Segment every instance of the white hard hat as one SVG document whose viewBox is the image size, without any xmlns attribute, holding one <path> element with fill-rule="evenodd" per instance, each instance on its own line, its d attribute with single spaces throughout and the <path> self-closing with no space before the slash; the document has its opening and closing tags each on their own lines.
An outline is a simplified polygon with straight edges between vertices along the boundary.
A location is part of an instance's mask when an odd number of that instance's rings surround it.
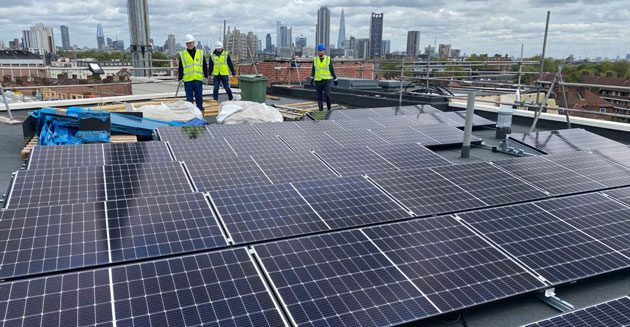
<svg viewBox="0 0 630 327">
<path fill-rule="evenodd" d="M 190 34 L 187 34 L 185 37 L 185 42 L 187 43 L 191 42 L 195 42 L 195 38 Z"/>
<path fill-rule="evenodd" d="M 221 41 L 217 41 L 215 44 L 215 49 L 222 49 L 223 47 L 223 43 Z"/>
</svg>

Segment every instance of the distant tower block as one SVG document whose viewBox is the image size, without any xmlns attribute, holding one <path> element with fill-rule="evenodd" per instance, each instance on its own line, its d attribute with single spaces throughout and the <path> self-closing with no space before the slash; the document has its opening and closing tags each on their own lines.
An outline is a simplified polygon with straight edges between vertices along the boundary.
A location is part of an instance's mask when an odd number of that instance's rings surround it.
<svg viewBox="0 0 630 327">
<path fill-rule="evenodd" d="M 152 45 L 150 41 L 149 19 L 148 12 L 148 0 L 127 0 L 130 36 L 130 48 L 132 55 L 133 76 L 140 77 L 149 77 L 153 74 L 150 69 L 152 66 Z"/>
</svg>

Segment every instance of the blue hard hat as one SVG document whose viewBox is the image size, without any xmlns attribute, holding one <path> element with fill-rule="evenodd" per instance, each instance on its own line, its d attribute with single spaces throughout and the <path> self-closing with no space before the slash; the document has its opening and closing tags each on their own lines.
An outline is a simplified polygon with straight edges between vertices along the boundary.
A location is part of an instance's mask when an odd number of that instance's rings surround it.
<svg viewBox="0 0 630 327">
<path fill-rule="evenodd" d="M 325 51 L 326 49 L 325 45 L 321 43 L 319 45 L 318 43 L 317 50 L 318 51 Z"/>
</svg>

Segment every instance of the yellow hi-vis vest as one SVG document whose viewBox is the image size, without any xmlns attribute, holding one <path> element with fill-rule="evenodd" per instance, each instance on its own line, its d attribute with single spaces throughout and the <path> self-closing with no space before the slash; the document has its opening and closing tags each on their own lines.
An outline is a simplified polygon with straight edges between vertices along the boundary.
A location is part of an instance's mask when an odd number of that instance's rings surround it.
<svg viewBox="0 0 630 327">
<path fill-rule="evenodd" d="M 228 53 L 228 52 L 224 50 L 221 54 L 222 55 L 218 56 L 213 52 L 212 51 L 211 58 L 214 64 L 213 68 L 212 75 L 219 76 L 217 75 L 229 76 L 229 69 L 227 61 Z"/>
<path fill-rule="evenodd" d="M 324 55 L 323 60 L 322 60 L 317 56 L 316 55 L 313 62 L 315 69 L 315 75 L 314 80 L 316 81 L 327 80 L 333 79 L 332 78 L 329 66 L 330 66 L 330 60 L 331 60 L 329 56 Z"/>
<path fill-rule="evenodd" d="M 203 51 L 196 48 L 195 58 L 193 59 L 190 55 L 187 50 L 180 51 L 180 59 L 182 63 L 183 69 L 183 82 L 198 81 L 204 81 L 203 66 Z"/>
</svg>

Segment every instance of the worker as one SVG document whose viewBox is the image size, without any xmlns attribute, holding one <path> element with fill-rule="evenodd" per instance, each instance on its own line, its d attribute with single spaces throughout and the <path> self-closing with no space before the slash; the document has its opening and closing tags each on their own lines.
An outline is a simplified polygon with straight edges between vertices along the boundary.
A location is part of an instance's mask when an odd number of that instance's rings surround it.
<svg viewBox="0 0 630 327">
<path fill-rule="evenodd" d="M 204 111 L 203 104 L 203 85 L 207 81 L 208 73 L 207 65 L 204 56 L 204 52 L 200 49 L 196 49 L 195 44 L 195 39 L 190 33 L 185 36 L 186 49 L 179 53 L 179 59 L 178 80 L 184 82 L 184 87 L 187 101 L 192 103 L 194 98 L 196 106 L 199 110 Z"/>
<path fill-rule="evenodd" d="M 218 94 L 221 82 L 228 96 L 229 100 L 233 100 L 233 95 L 230 87 L 229 76 L 230 72 L 234 77 L 236 74 L 233 63 L 229 55 L 228 51 L 224 51 L 222 42 L 218 40 L 215 44 L 215 49 L 211 55 L 211 60 L 209 60 L 209 70 L 214 77 L 214 84 L 213 97 L 215 101 L 218 101 Z"/>
<path fill-rule="evenodd" d="M 338 82 L 330 56 L 325 55 L 326 48 L 324 44 L 319 44 L 317 47 L 318 55 L 313 60 L 313 65 L 310 82 L 312 87 L 315 84 L 318 102 L 319 110 L 323 112 L 323 97 L 325 97 L 327 108 L 329 111 L 331 108 L 331 82 L 333 82 L 336 87 Z"/>
</svg>

